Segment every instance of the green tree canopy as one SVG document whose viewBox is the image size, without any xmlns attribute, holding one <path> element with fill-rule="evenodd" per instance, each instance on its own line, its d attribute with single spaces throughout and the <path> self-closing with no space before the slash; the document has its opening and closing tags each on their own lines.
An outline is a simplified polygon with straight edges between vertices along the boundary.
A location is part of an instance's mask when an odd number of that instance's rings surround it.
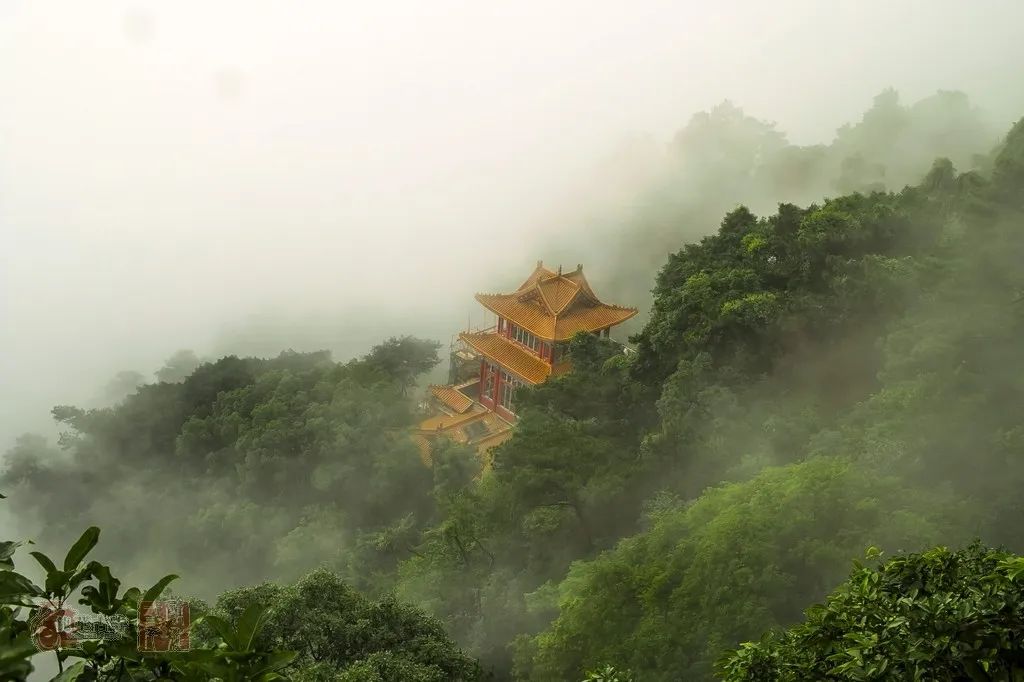
<svg viewBox="0 0 1024 682">
<path fill-rule="evenodd" d="M 1024 579 L 1024 557 L 974 544 L 956 552 L 942 546 L 923 553 L 895 556 L 876 569 L 860 566 L 821 604 L 808 608 L 806 621 L 783 631 L 774 631 L 726 656 L 719 664 L 720 677 L 728 682 L 802 682 L 810 679 L 845 681 L 888 680 L 1015 680 L 1024 676 Z"/>
<path fill-rule="evenodd" d="M 355 680 L 406 680 L 428 682 L 469 682 L 485 679 L 477 663 L 458 649 L 437 620 L 389 595 L 377 600 L 366 599 L 336 574 L 325 570 L 316 570 L 291 585 L 265 584 L 229 591 L 219 597 L 212 612 L 235 624 L 254 603 L 268 607 L 268 618 L 258 641 L 264 647 L 298 651 L 293 679 L 328 682 Z"/>
</svg>

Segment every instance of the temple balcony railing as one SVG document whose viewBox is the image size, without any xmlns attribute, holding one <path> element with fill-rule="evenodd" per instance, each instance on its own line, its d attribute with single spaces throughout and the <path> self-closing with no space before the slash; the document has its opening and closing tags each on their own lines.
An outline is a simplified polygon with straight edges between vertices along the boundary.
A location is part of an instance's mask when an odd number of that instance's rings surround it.
<svg viewBox="0 0 1024 682">
<path fill-rule="evenodd" d="M 459 384 L 469 380 L 474 374 L 478 374 L 481 355 L 458 336 L 454 335 L 451 339 L 450 345 L 449 368 L 449 384 Z M 470 329 L 462 333 L 489 333 L 498 331 L 496 325 L 485 328 L 478 328 Z"/>
<path fill-rule="evenodd" d="M 450 343 L 450 351 L 452 354 L 459 353 L 475 358 L 479 358 L 479 354 L 471 346 L 461 339 L 459 333 L 452 336 Z M 497 332 L 497 326 L 493 325 L 485 328 L 477 328 L 467 329 L 464 333 L 474 334 L 491 333 Z"/>
</svg>

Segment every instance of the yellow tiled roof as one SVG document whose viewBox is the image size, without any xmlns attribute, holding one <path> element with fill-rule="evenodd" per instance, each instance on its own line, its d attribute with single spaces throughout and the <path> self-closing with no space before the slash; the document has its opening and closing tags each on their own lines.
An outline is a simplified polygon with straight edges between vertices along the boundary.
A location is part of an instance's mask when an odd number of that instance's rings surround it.
<svg viewBox="0 0 1024 682">
<path fill-rule="evenodd" d="M 437 414 L 420 423 L 420 427 L 414 431 L 411 437 L 419 450 L 422 461 L 428 466 L 432 465 L 433 443 L 439 437 L 448 438 L 458 443 L 471 445 L 476 448 L 485 470 L 488 466 L 487 451 L 508 439 L 512 432 L 512 425 L 493 412 L 475 404 L 475 409 L 470 414 L 457 416 Z"/>
<path fill-rule="evenodd" d="M 483 332 L 481 333 L 461 333 L 458 337 L 476 350 L 511 371 L 531 384 L 535 384 L 543 382 L 551 372 L 551 367 L 544 361 L 508 339 L 494 332 Z"/>
<path fill-rule="evenodd" d="M 436 414 L 425 420 L 420 423 L 417 430 L 420 434 L 427 435 L 439 431 L 445 431 L 472 421 L 487 413 L 485 409 L 481 405 L 478 409 L 465 414 L 450 415 L 443 413 Z"/>
<path fill-rule="evenodd" d="M 478 450 L 482 453 L 507 441 L 512 435 L 512 429 L 507 429 L 489 436 L 477 444 Z"/>
<path fill-rule="evenodd" d="M 538 262 L 537 268 L 516 292 L 509 294 L 477 294 L 476 299 L 494 313 L 509 320 L 545 340 L 558 341 L 566 340 L 579 332 L 590 332 L 617 325 L 637 314 L 637 309 L 603 303 L 596 296 L 583 274 L 582 266 L 567 274 L 553 273 Z"/>
<path fill-rule="evenodd" d="M 562 312 L 576 297 L 582 291 L 579 286 L 567 278 L 558 276 L 539 281 L 536 286 L 544 303 L 556 315 Z"/>
<path fill-rule="evenodd" d="M 432 463 L 432 454 L 431 445 L 429 439 L 424 436 L 417 434 L 413 434 L 412 439 L 419 450 L 421 459 L 425 465 L 430 466 Z"/>
<path fill-rule="evenodd" d="M 431 393 L 441 404 L 457 413 L 462 414 L 469 410 L 473 404 L 473 400 L 452 386 L 447 386 L 431 385 L 429 389 Z"/>
</svg>

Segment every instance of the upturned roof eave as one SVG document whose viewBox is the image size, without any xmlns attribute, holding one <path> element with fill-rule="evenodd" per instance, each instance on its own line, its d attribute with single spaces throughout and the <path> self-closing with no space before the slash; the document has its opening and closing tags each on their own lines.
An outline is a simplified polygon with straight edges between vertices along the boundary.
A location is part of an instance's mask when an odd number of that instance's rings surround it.
<svg viewBox="0 0 1024 682">
<path fill-rule="evenodd" d="M 628 308 L 600 302 L 597 307 L 607 310 L 622 311 L 626 314 L 613 321 L 597 324 L 576 330 L 571 333 L 560 333 L 559 328 L 560 318 L 565 319 L 568 311 L 564 309 L 562 313 L 555 315 L 549 314 L 545 315 L 545 322 L 550 325 L 551 331 L 541 329 L 534 323 L 525 320 L 506 310 L 500 310 L 488 301 L 487 297 L 497 297 L 510 298 L 514 295 L 500 294 L 478 294 L 474 295 L 478 302 L 491 312 L 498 316 L 509 320 L 533 334 L 542 340 L 552 342 L 564 341 L 568 340 L 577 333 L 584 332 L 593 332 L 621 324 L 636 316 L 639 311 L 635 308 Z"/>
<path fill-rule="evenodd" d="M 478 352 L 531 385 L 543 383 L 550 373 L 551 367 L 541 359 L 532 355 L 506 338 L 494 332 L 480 333 L 468 333 L 464 332 L 459 334 L 459 338 Z M 504 357 L 480 342 L 483 337 L 494 338 L 506 352 Z M 509 359 L 518 360 L 514 363 L 510 363 Z M 511 359 L 507 354 L 512 353 Z"/>
</svg>

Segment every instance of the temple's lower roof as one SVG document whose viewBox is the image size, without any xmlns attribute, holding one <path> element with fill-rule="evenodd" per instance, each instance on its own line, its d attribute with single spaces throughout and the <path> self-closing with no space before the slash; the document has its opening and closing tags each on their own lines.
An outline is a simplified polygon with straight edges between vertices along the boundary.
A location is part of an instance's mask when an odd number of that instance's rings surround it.
<svg viewBox="0 0 1024 682">
<path fill-rule="evenodd" d="M 447 386 L 431 385 L 429 389 L 432 395 L 443 405 L 454 412 L 461 414 L 466 412 L 473 406 L 473 399 L 464 394 L 454 386 Z"/>
<path fill-rule="evenodd" d="M 543 382 L 552 372 L 551 366 L 541 359 L 507 338 L 495 332 L 482 332 L 480 333 L 461 333 L 458 337 L 476 351 L 506 368 L 530 384 L 537 384 Z"/>
<path fill-rule="evenodd" d="M 490 465 L 487 451 L 505 441 L 512 434 L 512 425 L 480 404 L 474 402 L 466 413 L 453 415 L 441 412 L 422 421 L 414 432 L 412 437 L 419 450 L 425 464 L 431 465 L 432 442 L 440 436 L 459 443 L 475 447 L 485 469 Z"/>
<path fill-rule="evenodd" d="M 430 435 L 436 432 L 441 432 L 449 430 L 477 419 L 487 413 L 487 409 L 480 405 L 474 404 L 466 413 L 452 415 L 445 412 L 440 412 L 426 419 L 420 423 L 417 432 L 426 435 Z"/>
</svg>

